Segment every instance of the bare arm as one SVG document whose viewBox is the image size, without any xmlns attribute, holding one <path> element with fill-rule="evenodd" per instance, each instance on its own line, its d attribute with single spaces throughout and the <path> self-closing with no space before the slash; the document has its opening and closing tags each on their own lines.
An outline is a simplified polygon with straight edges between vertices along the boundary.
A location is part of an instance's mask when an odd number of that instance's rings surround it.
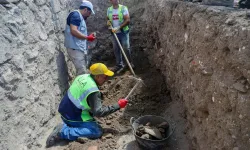
<svg viewBox="0 0 250 150">
<path fill-rule="evenodd" d="M 128 25 L 129 25 L 130 21 L 130 19 L 129 15 L 124 15 L 123 18 L 124 16 L 124 21 L 121 25 L 120 28 L 122 28 Z"/>
<path fill-rule="evenodd" d="M 72 35 L 80 39 L 87 39 L 87 35 L 82 34 L 79 30 L 78 32 L 78 28 L 77 30 L 78 27 L 74 25 L 70 24 L 70 31 Z"/>
</svg>

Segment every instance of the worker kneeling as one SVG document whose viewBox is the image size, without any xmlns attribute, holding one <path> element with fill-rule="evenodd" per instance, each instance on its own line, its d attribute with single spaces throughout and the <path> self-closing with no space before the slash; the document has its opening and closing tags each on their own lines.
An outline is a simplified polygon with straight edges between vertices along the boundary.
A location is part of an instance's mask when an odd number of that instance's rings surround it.
<svg viewBox="0 0 250 150">
<path fill-rule="evenodd" d="M 84 137 L 92 139 L 100 138 L 103 134 L 101 126 L 97 123 L 93 117 L 103 117 L 115 112 L 121 108 L 123 108 L 127 105 L 128 101 L 124 99 L 120 99 L 117 104 L 115 104 L 112 106 L 102 106 L 102 97 L 98 87 L 104 84 L 108 77 L 115 74 L 107 68 L 104 64 L 100 63 L 95 63 L 90 68 L 90 74 L 85 74 L 77 76 L 61 101 L 60 105 L 58 110 L 64 123 L 56 126 L 53 131 L 48 138 L 46 142 L 46 147 L 52 146 L 59 140 L 64 139 L 72 141 L 77 140 L 78 137 Z"/>
</svg>

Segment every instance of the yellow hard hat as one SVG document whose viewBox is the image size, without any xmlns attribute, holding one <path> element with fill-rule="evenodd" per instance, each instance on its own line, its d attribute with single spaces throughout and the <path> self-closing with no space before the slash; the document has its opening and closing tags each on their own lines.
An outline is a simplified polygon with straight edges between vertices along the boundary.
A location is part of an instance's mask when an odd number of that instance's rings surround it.
<svg viewBox="0 0 250 150">
<path fill-rule="evenodd" d="M 103 74 L 109 76 L 113 76 L 114 74 L 114 72 L 110 71 L 107 67 L 107 66 L 102 63 L 96 63 L 92 65 L 91 64 L 90 71 L 92 75 L 99 75 Z"/>
</svg>

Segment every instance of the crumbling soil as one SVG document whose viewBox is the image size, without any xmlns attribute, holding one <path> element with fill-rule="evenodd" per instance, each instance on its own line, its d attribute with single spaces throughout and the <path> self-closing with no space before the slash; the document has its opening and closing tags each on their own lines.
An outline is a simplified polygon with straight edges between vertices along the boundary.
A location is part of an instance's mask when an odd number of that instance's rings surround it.
<svg viewBox="0 0 250 150">
<path fill-rule="evenodd" d="M 170 121 L 173 126 L 177 126 L 180 130 L 173 135 L 170 141 L 175 141 L 169 145 L 165 148 L 177 149 L 183 147 L 189 147 L 189 143 L 186 137 L 185 132 L 185 119 L 181 117 L 184 116 L 184 111 L 181 109 L 171 110 L 170 106 L 172 102 L 169 96 L 169 92 L 167 88 L 164 83 L 164 80 L 162 76 L 157 70 L 151 69 L 150 70 L 146 69 L 145 72 L 142 72 L 138 75 L 143 81 L 146 86 L 142 85 L 138 87 L 136 91 L 133 93 L 129 99 L 129 104 L 126 108 L 108 116 L 104 118 L 99 118 L 98 121 L 103 128 L 115 129 L 114 130 L 120 133 L 105 133 L 101 139 L 93 140 L 89 140 L 85 143 L 73 142 L 67 143 L 67 146 L 63 146 L 59 145 L 50 149 L 80 150 L 85 149 L 92 145 L 97 145 L 100 150 L 121 149 L 131 149 L 129 150 L 139 149 L 137 144 L 132 133 L 132 128 L 129 122 L 130 118 L 133 117 L 137 118 L 137 117 L 145 115 L 157 115 L 161 116 Z M 129 71 L 128 71 L 123 74 L 116 76 L 100 88 L 104 95 L 104 99 L 103 104 L 106 105 L 117 103 L 118 99 L 126 97 L 126 96 L 135 84 L 137 82 L 130 76 L 132 76 Z M 179 121 L 184 123 L 177 125 Z M 166 113 L 166 109 L 167 110 L 172 113 Z M 177 104 L 179 107 L 183 107 L 181 105 Z M 175 138 L 177 137 L 182 137 L 179 139 Z M 181 145 L 184 141 L 185 145 Z M 151 78 L 152 75 L 156 78 Z M 177 116 L 173 116 L 174 113 Z"/>
<path fill-rule="evenodd" d="M 244 11 L 236 11 L 223 7 L 204 6 L 181 2 L 160 0 L 158 2 L 149 0 L 141 1 L 134 1 L 126 2 L 130 9 L 131 20 L 131 44 L 133 52 L 134 61 L 136 68 L 135 73 L 143 80 L 146 85 L 138 88 L 130 99 L 131 105 L 125 109 L 101 120 L 103 127 L 108 127 L 122 131 L 132 127 L 129 123 L 129 118 L 151 114 L 152 115 L 160 115 L 167 119 L 176 129 L 166 148 L 172 149 L 246 149 L 249 144 L 249 116 L 246 114 L 249 109 L 249 60 L 249 53 L 246 51 L 250 48 L 249 41 L 249 24 Z M 101 139 L 89 142 L 83 145 L 76 142 L 70 143 L 66 149 L 80 149 L 93 145 L 97 145 L 102 149 L 137 149 L 138 147 L 131 132 L 121 135 L 107 134 Z M 91 29 L 97 31 L 98 41 L 96 44 L 96 50 L 93 50 L 94 63 L 100 61 L 114 67 L 114 57 L 112 57 L 112 48 L 110 35 L 106 29 L 100 22 L 105 22 L 101 15 L 91 21 L 100 23 Z M 127 73 L 117 76 L 102 87 L 103 92 L 105 96 L 104 104 L 111 104 L 117 102 L 118 99 L 126 96 L 135 83 L 134 79 L 128 79 L 128 72 Z M 101 11 L 103 15 L 107 7 L 106 3 L 102 1 L 96 1 Z"/>
<path fill-rule="evenodd" d="M 165 149 L 195 149 L 202 150 L 219 149 L 248 150 L 250 146 L 250 117 L 249 113 L 250 107 L 250 39 L 250 29 L 249 10 L 231 8 L 182 2 L 175 0 L 120 0 L 121 3 L 128 6 L 131 19 L 130 30 L 132 54 L 135 66 L 135 72 L 144 82 L 146 86 L 140 85 L 129 99 L 130 104 L 124 109 L 104 118 L 98 118 L 99 123 L 105 128 L 109 128 L 109 133 L 105 133 L 101 139 L 76 142 L 69 142 L 63 141 L 50 149 L 58 150 L 65 149 L 69 150 L 86 149 L 90 146 L 97 145 L 101 150 L 116 149 L 129 149 L 134 150 L 138 149 L 129 121 L 130 117 L 137 117 L 145 115 L 155 115 L 164 117 L 175 129 Z M 81 0 L 9 0 L 0 2 L 1 43 L 0 54 L 0 149 L 44 149 L 46 139 L 53 128 L 61 119 L 57 112 L 58 105 L 68 86 L 68 72 L 73 75 L 72 66 L 69 62 L 63 44 L 64 37 L 62 33 L 68 12 L 74 4 L 78 7 Z M 93 50 L 93 62 L 103 62 L 110 67 L 114 66 L 115 59 L 112 51 L 111 36 L 106 26 L 106 10 L 110 5 L 106 0 L 92 0 L 96 14 L 87 20 L 87 24 L 89 33 L 96 31 L 97 39 L 90 46 Z M 103 103 L 107 105 L 117 103 L 118 98 L 124 98 L 136 82 L 128 71 L 115 77 L 100 88 L 104 95 Z"/>
</svg>

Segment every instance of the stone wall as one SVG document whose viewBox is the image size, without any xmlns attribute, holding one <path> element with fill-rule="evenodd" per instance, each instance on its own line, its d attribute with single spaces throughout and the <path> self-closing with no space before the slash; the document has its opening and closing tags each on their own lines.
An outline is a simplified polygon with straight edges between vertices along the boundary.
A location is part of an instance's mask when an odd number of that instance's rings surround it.
<svg viewBox="0 0 250 150">
<path fill-rule="evenodd" d="M 62 30 L 65 25 L 65 18 L 68 13 L 68 1 L 64 0 L 6 0 L 0 2 L 0 54 L 0 130 L 0 149 L 4 150 L 8 149 L 12 150 L 21 149 L 36 149 L 41 148 L 44 144 L 45 133 L 57 123 L 52 119 L 57 112 L 58 104 L 62 94 L 67 89 L 67 67 L 65 63 L 62 44 L 60 44 L 63 39 Z"/>
</svg>

